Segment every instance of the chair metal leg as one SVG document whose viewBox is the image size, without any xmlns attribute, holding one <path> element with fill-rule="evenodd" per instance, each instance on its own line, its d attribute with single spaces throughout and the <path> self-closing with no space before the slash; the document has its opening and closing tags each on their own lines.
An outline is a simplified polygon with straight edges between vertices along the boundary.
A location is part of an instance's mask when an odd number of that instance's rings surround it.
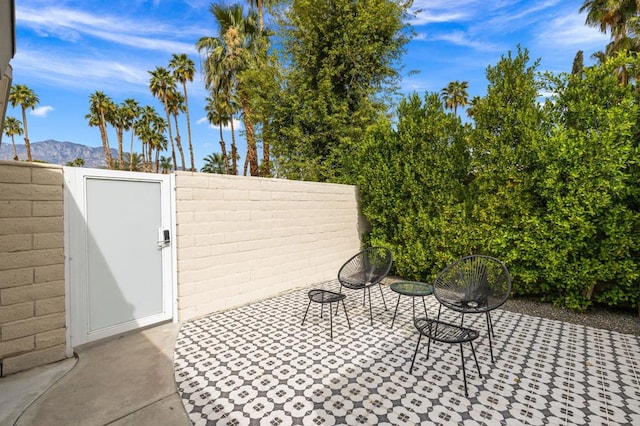
<svg viewBox="0 0 640 426">
<path fill-rule="evenodd" d="M 422 335 L 423 334 L 419 334 L 419 336 L 418 340 L 414 354 L 411 365 L 410 369 L 410 373 L 412 372 L 414 364 L 416 358 L 420 343 Z"/>
<path fill-rule="evenodd" d="M 386 302 L 384 296 L 381 285 L 382 284 L 378 283 L 379 288 L 383 302 L 385 308 L 385 312 L 387 309 Z"/>
<path fill-rule="evenodd" d="M 369 299 L 369 308 L 370 312 L 371 326 L 373 326 L 373 320 L 372 309 L 371 298 L 370 291 L 370 287 L 369 287 L 365 290 L 367 290 Z"/>
<path fill-rule="evenodd" d="M 302 324 L 303 326 L 306 319 L 307 314 L 311 304 L 311 300 L 309 300 L 309 302 L 303 318 L 301 326 Z"/>
<path fill-rule="evenodd" d="M 494 329 L 490 313 L 490 311 L 487 311 L 486 314 L 487 322 L 488 326 L 490 329 L 492 337 L 496 338 L 495 337 Z"/>
<path fill-rule="evenodd" d="M 466 378 L 466 372 L 464 362 L 463 350 L 463 346 L 461 342 L 460 345 L 460 352 L 463 375 L 463 378 L 465 390 L 465 396 L 468 397 L 468 392 Z"/>
<path fill-rule="evenodd" d="M 401 295 L 399 293 L 398 297 L 397 304 L 395 309 L 393 318 L 391 326 L 391 328 L 393 328 L 394 322 L 396 318 L 397 312 L 399 305 Z"/>
<path fill-rule="evenodd" d="M 347 312 L 346 307 L 343 299 L 342 301 L 343 307 L 348 324 L 349 328 L 350 330 L 351 328 L 350 323 Z"/>
<path fill-rule="evenodd" d="M 320 318 L 323 318 L 324 303 L 321 303 L 321 313 Z M 331 306 L 330 304 L 329 309 L 331 312 Z"/>
<path fill-rule="evenodd" d="M 471 346 L 472 352 L 476 365 L 479 377 L 483 377 L 482 376 L 480 372 L 479 366 L 476 355 L 474 347 L 472 342 L 469 342 Z"/>
<path fill-rule="evenodd" d="M 415 321 L 416 314 L 415 316 L 415 297 L 412 297 L 412 316 Z"/>
<path fill-rule="evenodd" d="M 342 291 L 342 286 L 343 288 L 342 284 L 340 284 L 340 288 L 338 293 L 341 293 Z M 336 307 L 336 315 L 338 311 L 338 304 Z M 331 309 L 331 306 L 330 307 Z"/>
<path fill-rule="evenodd" d="M 333 337 L 332 331 L 333 315 L 333 313 L 330 305 L 329 309 L 330 313 L 330 337 L 331 341 Z"/>
<path fill-rule="evenodd" d="M 429 317 L 428 316 L 426 305 L 426 303 L 424 299 L 424 296 L 422 296 L 422 301 L 425 312 L 425 316 L 428 320 Z"/>
<path fill-rule="evenodd" d="M 493 349 L 492 346 L 492 335 L 488 322 L 487 327 L 488 325 L 488 333 L 490 352 L 491 358 L 491 362 L 494 363 Z"/>
</svg>

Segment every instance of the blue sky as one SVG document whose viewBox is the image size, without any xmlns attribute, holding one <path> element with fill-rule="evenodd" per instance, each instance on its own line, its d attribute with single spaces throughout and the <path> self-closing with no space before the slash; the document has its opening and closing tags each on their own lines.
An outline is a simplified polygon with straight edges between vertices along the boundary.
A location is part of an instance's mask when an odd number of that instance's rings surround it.
<svg viewBox="0 0 640 426">
<path fill-rule="evenodd" d="M 113 0 L 109 1 L 83 0 L 78 1 L 16 0 L 17 52 L 12 62 L 14 84 L 27 84 L 40 98 L 40 105 L 27 116 L 31 142 L 52 139 L 101 147 L 99 129 L 89 127 L 84 116 L 88 113 L 89 95 L 97 90 L 103 91 L 117 103 L 131 96 L 144 105 L 152 105 L 162 114 L 161 105 L 148 91 L 149 71 L 158 66 L 166 67 L 173 53 L 186 53 L 196 62 L 197 76 L 188 87 L 196 165 L 201 168 L 203 156 L 219 151 L 219 131 L 206 122 L 204 108 L 206 93 L 200 72 L 200 59 L 194 46 L 199 37 L 217 35 L 213 17 L 208 10 L 211 0 Z M 470 96 L 484 94 L 486 90 L 485 70 L 509 51 L 515 51 L 518 44 L 529 49 L 532 59 L 541 58 L 540 70 L 556 72 L 569 71 L 576 51 L 583 50 L 587 61 L 591 53 L 603 49 L 610 37 L 584 25 L 584 14 L 578 14 L 584 0 L 414 0 L 414 10 L 419 11 L 411 21 L 416 37 L 407 45 L 401 89 L 404 93 L 438 91 L 454 80 L 468 80 Z M 9 107 L 7 115 L 21 119 L 20 110 Z M 186 123 L 181 123 L 181 138 L 186 142 Z M 244 160 L 245 141 L 239 140 L 239 148 Z M 111 147 L 117 146 L 113 132 L 110 136 Z"/>
</svg>

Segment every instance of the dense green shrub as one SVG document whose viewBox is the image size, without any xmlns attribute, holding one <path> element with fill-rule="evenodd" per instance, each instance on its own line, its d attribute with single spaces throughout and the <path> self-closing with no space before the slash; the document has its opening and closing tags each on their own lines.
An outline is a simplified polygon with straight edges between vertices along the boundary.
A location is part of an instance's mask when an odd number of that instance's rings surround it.
<svg viewBox="0 0 640 426">
<path fill-rule="evenodd" d="M 547 134 L 548 121 L 537 97 L 543 85 L 537 70 L 538 62 L 530 64 L 527 51 L 519 48 L 517 54 L 512 57 L 511 53 L 501 59 L 496 66 L 487 67 L 488 88 L 486 96 L 480 99 L 474 107 L 475 128 L 471 137 L 471 167 L 475 176 L 470 185 L 473 209 L 469 231 L 477 236 L 478 243 L 473 252 L 499 257 L 507 264 L 514 279 L 514 294 L 528 294 L 540 292 L 541 277 L 537 262 L 537 242 L 536 233 L 540 223 L 541 203 L 535 189 L 543 167 L 536 156 Z"/>
<path fill-rule="evenodd" d="M 423 102 L 415 93 L 399 103 L 396 126 L 385 120 L 370 129 L 359 156 L 362 211 L 371 223 L 370 243 L 389 246 L 394 253 L 396 273 L 410 279 L 430 280 L 441 268 L 454 259 L 472 252 L 492 255 L 504 260 L 512 273 L 515 295 L 534 295 L 576 309 L 585 309 L 594 301 L 615 306 L 636 305 L 640 299 L 640 185 L 638 136 L 640 132 L 637 88 L 618 84 L 613 71 L 632 59 L 622 56 L 601 66 L 585 69 L 583 74 L 541 77 L 536 71 L 537 63 L 530 65 L 527 51 L 519 49 L 514 58 L 510 54 L 487 71 L 489 85 L 486 96 L 473 105 L 474 128 L 445 111 L 437 94 L 427 94 Z M 539 96 L 543 90 L 551 94 L 543 103 Z"/>
<path fill-rule="evenodd" d="M 468 253 L 469 241 L 459 222 L 464 216 L 466 195 L 464 182 L 468 175 L 468 152 L 466 145 L 468 126 L 463 126 L 458 118 L 444 112 L 441 100 L 437 94 L 427 94 L 423 103 L 417 94 L 413 94 L 401 102 L 398 111 L 399 120 L 394 130 L 390 122 L 382 122 L 370 130 L 361 155 L 361 171 L 359 184 L 364 215 L 370 220 L 372 227 L 370 243 L 389 246 L 394 253 L 396 272 L 404 277 L 414 279 L 427 279 L 457 256 Z"/>
<path fill-rule="evenodd" d="M 545 171 L 544 178 L 539 181 L 537 190 L 545 204 L 543 213 L 539 249 L 541 278 L 553 288 L 547 298 L 573 308 L 583 309 L 591 303 L 592 294 L 596 301 L 615 305 L 636 304 L 638 300 L 639 272 L 638 245 L 640 241 L 638 230 L 639 213 L 633 202 L 637 195 L 638 175 L 633 166 L 637 161 L 637 141 L 634 137 L 638 118 L 638 108 L 635 88 L 619 85 L 612 71 L 617 66 L 614 61 L 602 66 L 587 69 L 583 76 L 562 76 L 551 78 L 550 91 L 556 94 L 547 101 L 547 108 L 554 113 L 556 126 L 538 153 L 539 160 Z"/>
</svg>

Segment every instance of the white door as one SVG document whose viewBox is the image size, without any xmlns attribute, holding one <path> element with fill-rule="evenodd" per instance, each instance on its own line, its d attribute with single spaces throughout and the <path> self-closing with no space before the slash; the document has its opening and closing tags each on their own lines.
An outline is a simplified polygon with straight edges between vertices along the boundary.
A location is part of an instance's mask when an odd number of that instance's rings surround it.
<svg viewBox="0 0 640 426">
<path fill-rule="evenodd" d="M 71 347 L 173 318 L 173 285 L 171 237 L 173 233 L 171 198 L 171 178 L 167 175 L 160 175 L 65 167 L 65 214 L 71 333 Z"/>
</svg>

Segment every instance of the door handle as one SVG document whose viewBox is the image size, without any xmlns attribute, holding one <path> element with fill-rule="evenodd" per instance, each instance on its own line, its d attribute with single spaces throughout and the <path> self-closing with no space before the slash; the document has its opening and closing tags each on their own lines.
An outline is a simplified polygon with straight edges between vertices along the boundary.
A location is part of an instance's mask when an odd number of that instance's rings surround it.
<svg viewBox="0 0 640 426">
<path fill-rule="evenodd" d="M 170 231 L 166 229 L 160 228 L 158 234 L 158 246 L 162 248 L 167 247 L 170 243 Z"/>
</svg>

